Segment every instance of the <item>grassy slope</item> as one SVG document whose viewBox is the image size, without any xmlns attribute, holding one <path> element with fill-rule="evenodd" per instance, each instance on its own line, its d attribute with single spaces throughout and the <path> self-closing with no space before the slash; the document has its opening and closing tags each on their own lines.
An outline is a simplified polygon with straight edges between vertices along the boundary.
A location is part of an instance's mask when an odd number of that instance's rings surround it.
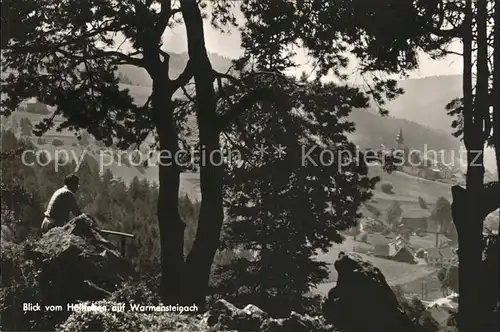
<svg viewBox="0 0 500 332">
<path fill-rule="evenodd" d="M 379 167 L 370 167 L 369 176 L 380 176 L 382 180 L 375 189 L 374 193 L 374 197 L 370 203 L 376 207 L 384 214 L 381 219 L 385 218 L 385 213 L 390 204 L 395 200 L 400 202 L 403 212 L 403 216 L 406 214 L 427 216 L 433 207 L 431 205 L 428 210 L 423 210 L 418 203 L 418 197 L 421 196 L 429 203 L 434 203 L 438 197 L 442 196 L 451 200 L 451 185 L 417 178 L 398 172 L 394 172 L 391 174 L 384 173 Z M 429 276 L 435 271 L 422 265 L 414 265 L 396 262 L 362 254 L 359 254 L 365 259 L 369 261 L 381 270 L 390 285 L 404 285 L 409 283 L 413 286 L 408 288 L 410 290 L 416 289 L 414 285 L 421 278 Z M 334 285 L 337 278 L 337 273 L 333 265 L 340 251 L 353 252 L 355 247 L 359 247 L 367 249 L 373 249 L 370 245 L 355 241 L 351 237 L 347 237 L 343 244 L 335 245 L 326 253 L 319 253 L 317 259 L 331 264 L 329 282 L 318 286 L 316 292 L 326 297 L 328 292 Z M 418 247 L 431 247 L 434 245 L 435 237 L 431 235 L 423 237 L 412 237 L 410 241 L 414 245 Z M 384 182 L 392 182 L 394 194 L 389 195 L 381 191 L 380 186 Z M 371 215 L 368 211 L 363 211 L 366 215 Z"/>
<path fill-rule="evenodd" d="M 384 214 L 393 201 L 398 201 L 403 211 L 403 215 L 414 216 L 428 216 L 432 208 L 431 204 L 434 204 L 438 197 L 444 197 L 451 201 L 451 184 L 441 183 L 411 176 L 401 172 L 394 172 L 391 174 L 386 173 L 379 167 L 374 166 L 370 167 L 369 176 L 380 176 L 381 182 L 375 187 L 374 196 L 370 203 L 378 209 Z M 380 187 L 384 182 L 390 182 L 393 186 L 393 194 L 387 194 L 383 192 Z M 417 202 L 420 195 L 429 205 L 429 209 L 423 210 Z M 368 211 L 367 215 L 371 215 Z"/>
</svg>

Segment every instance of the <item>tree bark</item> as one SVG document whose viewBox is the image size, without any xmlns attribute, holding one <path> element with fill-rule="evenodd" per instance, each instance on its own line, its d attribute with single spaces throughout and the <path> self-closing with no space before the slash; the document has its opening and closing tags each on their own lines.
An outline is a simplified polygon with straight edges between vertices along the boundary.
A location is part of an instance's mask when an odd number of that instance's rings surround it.
<svg viewBox="0 0 500 332">
<path fill-rule="evenodd" d="M 500 0 L 495 0 L 495 9 L 494 40 L 493 65 L 494 65 L 493 80 L 493 87 L 492 91 L 493 99 L 493 138 L 495 151 L 496 155 L 497 175 L 498 181 L 500 181 L 500 91 L 500 22 Z"/>
<path fill-rule="evenodd" d="M 153 79 L 153 93 L 152 98 L 153 116 L 159 139 L 160 154 L 159 159 L 159 193 L 157 207 L 161 248 L 161 268 L 162 272 L 161 281 L 161 295 L 165 304 L 177 305 L 182 301 L 184 255 L 183 251 L 184 243 L 184 233 L 185 225 L 180 216 L 178 209 L 178 201 L 180 181 L 180 168 L 174 161 L 173 157 L 178 150 L 178 135 L 173 116 L 174 107 L 171 100 L 172 92 L 170 88 L 170 80 L 166 79 Z"/>
<path fill-rule="evenodd" d="M 464 141 L 467 151 L 466 196 L 460 196 L 456 187 L 452 189 L 453 199 L 453 217 L 457 230 L 459 242 L 459 301 L 458 326 L 461 332 L 484 330 L 480 327 L 484 324 L 481 297 L 481 279 L 479 274 L 482 258 L 482 245 L 483 221 L 479 212 L 481 203 L 478 199 L 482 193 L 484 180 L 484 165 L 483 161 L 484 139 L 483 127 L 485 102 L 487 106 L 488 75 L 487 60 L 487 51 L 484 47 L 482 38 L 486 32 L 486 0 L 477 0 L 478 13 L 477 17 L 478 35 L 478 67 L 475 102 L 473 101 L 472 76 L 472 3 L 468 0 L 466 4 L 465 28 L 463 36 L 464 56 L 463 92 L 464 96 Z"/>
<path fill-rule="evenodd" d="M 188 299 L 198 305 L 200 310 L 204 309 L 210 274 L 213 260 L 220 243 L 220 236 L 223 220 L 223 170 L 219 139 L 220 131 L 216 125 L 216 98 L 213 85 L 214 79 L 214 73 L 205 47 L 203 22 L 200 10 L 195 0 L 181 0 L 181 8 L 186 28 L 188 41 L 188 54 L 193 66 L 196 94 L 196 110 L 199 133 L 200 147 L 200 155 L 207 157 L 200 160 L 200 186 L 202 198 L 197 232 L 192 249 L 186 260 L 186 280 L 189 280 Z"/>
</svg>

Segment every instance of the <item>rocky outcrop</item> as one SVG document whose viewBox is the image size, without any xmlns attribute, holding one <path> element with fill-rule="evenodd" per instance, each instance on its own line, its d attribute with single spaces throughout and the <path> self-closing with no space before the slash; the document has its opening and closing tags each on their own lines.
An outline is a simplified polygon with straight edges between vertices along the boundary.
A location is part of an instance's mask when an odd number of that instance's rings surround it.
<svg viewBox="0 0 500 332">
<path fill-rule="evenodd" d="M 86 312 L 82 311 L 74 312 L 63 322 L 55 328 L 55 332 L 93 331 L 106 332 L 136 332 L 134 331 L 161 332 L 171 331 L 180 332 L 213 332 L 218 331 L 208 327 L 200 318 L 194 315 L 187 315 L 170 312 L 162 312 L 154 313 L 150 312 L 124 311 L 109 311 L 96 311 Z M 99 307 L 112 308 L 116 303 L 105 300 L 91 303 Z"/>
<path fill-rule="evenodd" d="M 400 331 L 423 331 L 408 319 L 382 274 L 379 270 L 356 255 L 340 254 L 335 266 L 339 275 L 336 287 L 331 290 L 323 308 L 323 316 L 315 317 L 292 312 L 285 318 L 273 318 L 255 305 L 250 304 L 243 308 L 239 308 L 224 300 L 218 300 L 203 316 L 158 312 L 147 313 L 130 310 L 118 311 L 108 310 L 119 303 L 142 303 L 148 305 L 145 292 L 136 287 L 119 285 L 134 275 L 132 268 L 111 243 L 101 236 L 88 217 L 81 215 L 64 226 L 52 229 L 40 239 L 27 241 L 21 245 L 13 244 L 2 249 L 2 288 L 0 292 L 1 330 L 46 330 L 71 331 L 88 330 L 111 331 L 133 331 L 137 330 L 160 331 L 170 330 L 183 331 L 216 331 L 313 332 L 341 331 L 345 332 Z M 108 311 L 71 312 L 66 309 L 67 304 L 77 304 L 82 302 L 99 303 L 107 307 Z M 46 305 L 62 305 L 64 310 L 60 312 L 22 312 L 23 303 Z"/>
<path fill-rule="evenodd" d="M 92 220 L 83 215 L 72 220 L 62 227 L 53 228 L 42 237 L 27 254 L 27 257 L 40 262 L 43 275 L 55 287 L 62 290 L 58 297 L 65 302 L 79 300 L 96 300 L 101 299 L 113 292 L 123 282 L 134 275 L 134 271 L 128 261 L 122 257 L 113 244 L 100 235 L 98 231 L 91 226 Z"/>
<path fill-rule="evenodd" d="M 277 332 L 287 332 L 291 331 L 302 332 L 308 332 L 312 331 L 319 332 L 324 332 L 335 331 L 332 325 L 327 325 L 322 317 L 311 317 L 307 315 L 302 315 L 295 312 L 291 312 L 289 317 L 278 319 L 272 318 L 266 313 L 256 306 L 251 304 L 242 309 L 238 308 L 232 304 L 225 300 L 218 300 L 204 316 L 204 320 L 207 326 L 215 330 L 248 331 Z"/>
<path fill-rule="evenodd" d="M 4 244 L 12 242 L 13 238 L 14 238 L 14 234 L 10 228 L 6 225 L 2 224 L 1 227 L 1 244 L 4 245 Z"/>
<path fill-rule="evenodd" d="M 2 319 L 2 330 L 10 330 L 51 329 L 50 321 L 59 321 L 69 314 L 66 308 L 67 304 L 73 304 L 79 301 L 95 301 L 105 298 L 113 292 L 125 281 L 134 276 L 134 271 L 129 262 L 122 257 L 113 244 L 102 237 L 96 229 L 92 227 L 92 220 L 83 215 L 73 219 L 62 227 L 53 228 L 39 239 L 30 239 L 19 245 L 13 244 L 8 247 L 2 247 L 2 303 L 1 307 Z M 42 308 L 46 305 L 62 305 L 63 311 L 43 311 L 44 318 L 40 320 L 40 312 L 29 311 L 23 313 L 23 303 L 39 304 Z M 33 316 L 33 326 L 23 326 L 24 322 L 28 321 Z M 36 321 L 44 321 L 47 325 L 38 326 Z"/>
<path fill-rule="evenodd" d="M 275 319 L 271 318 L 264 321 L 260 328 L 262 332 L 286 332 L 290 331 L 305 332 L 330 332 L 339 331 L 333 327 L 335 326 L 326 323 L 323 317 L 312 317 L 308 315 L 301 315 L 297 313 L 292 311 L 289 317 L 285 319 Z"/>
<path fill-rule="evenodd" d="M 338 274 L 337 285 L 329 291 L 328 297 L 323 306 L 323 314 L 327 322 L 334 324 L 339 330 L 347 332 L 370 332 L 375 331 L 396 332 L 405 331 L 424 332 L 423 328 L 413 323 L 407 316 L 399 304 L 394 294 L 380 270 L 362 259 L 359 255 L 341 252 L 338 259 L 334 264 Z"/>
</svg>

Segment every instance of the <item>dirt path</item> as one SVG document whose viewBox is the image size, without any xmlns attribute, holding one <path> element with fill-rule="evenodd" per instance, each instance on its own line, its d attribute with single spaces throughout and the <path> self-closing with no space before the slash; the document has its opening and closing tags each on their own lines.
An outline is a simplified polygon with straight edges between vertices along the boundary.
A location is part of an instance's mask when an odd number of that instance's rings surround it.
<svg viewBox="0 0 500 332">
<path fill-rule="evenodd" d="M 431 183 L 440 184 L 447 187 L 451 187 L 453 184 L 450 183 L 450 184 L 438 181 L 435 181 L 412 175 L 404 172 L 398 171 L 395 172 L 398 174 L 400 174 L 404 176 L 416 179 L 425 183 Z"/>
<path fill-rule="evenodd" d="M 425 277 L 433 274 L 435 272 L 433 271 L 423 271 L 418 273 L 406 276 L 390 281 L 388 281 L 389 286 L 402 285 L 406 284 L 411 282 Z"/>
</svg>

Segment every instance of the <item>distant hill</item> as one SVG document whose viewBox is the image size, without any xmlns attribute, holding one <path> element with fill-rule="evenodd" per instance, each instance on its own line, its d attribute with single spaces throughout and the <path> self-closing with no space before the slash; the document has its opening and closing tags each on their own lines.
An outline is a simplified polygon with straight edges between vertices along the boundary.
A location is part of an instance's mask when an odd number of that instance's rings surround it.
<svg viewBox="0 0 500 332">
<path fill-rule="evenodd" d="M 447 115 L 444 106 L 453 99 L 461 96 L 461 75 L 454 76 L 439 76 L 420 79 L 412 79 L 400 81 L 400 86 L 405 89 L 405 94 L 393 101 L 389 102 L 387 106 L 390 111 L 390 117 L 383 118 L 374 111 L 355 110 L 350 117 L 356 123 L 357 131 L 352 137 L 355 143 L 363 147 L 378 148 L 383 143 L 389 146 L 393 145 L 397 131 L 402 127 L 407 145 L 416 149 L 423 149 L 426 143 L 429 148 L 436 149 L 457 150 L 460 146 L 460 141 L 450 135 L 452 118 Z M 146 102 L 149 89 L 143 88 L 151 86 L 151 80 L 144 69 L 131 66 L 122 66 L 118 69 L 135 85 L 140 85 L 144 87 L 124 86 L 130 88 L 132 96 L 140 103 Z M 185 53 L 177 54 L 173 53 L 170 59 L 170 77 L 176 77 L 184 70 L 189 56 Z M 229 68 L 231 59 L 210 52 L 209 56 L 215 69 L 224 72 Z"/>
<path fill-rule="evenodd" d="M 436 76 L 417 79 L 411 79 L 399 81 L 399 86 L 405 90 L 405 94 L 390 102 L 387 105 L 391 115 L 398 118 L 403 118 L 417 123 L 444 131 L 448 133 L 452 132 L 451 126 L 452 118 L 448 115 L 444 107 L 453 99 L 462 97 L 462 75 L 448 75 L 446 76 Z"/>
<path fill-rule="evenodd" d="M 383 118 L 374 110 L 354 110 L 349 118 L 356 123 L 356 132 L 351 136 L 354 142 L 364 148 L 379 148 L 382 143 L 390 147 L 395 147 L 395 137 L 399 129 L 402 128 L 407 146 L 420 150 L 427 144 L 427 149 L 444 150 L 457 150 L 460 146 L 460 141 L 450 135 L 450 125 L 452 120 L 446 113 L 444 106 L 451 100 L 461 95 L 461 76 L 440 76 L 400 81 L 400 85 L 405 89 L 405 94 L 387 104 L 391 115 Z M 138 104 L 143 104 L 147 99 L 151 91 L 151 79 L 144 69 L 127 65 L 119 67 L 119 73 L 134 85 L 126 84 L 120 85 L 125 89 L 129 89 L 132 96 Z M 170 77 L 175 78 L 183 71 L 187 63 L 188 57 L 186 53 L 177 54 L 173 52 L 170 56 Z M 212 53 L 209 56 L 215 69 L 224 72 L 229 68 L 231 59 Z M 177 91 L 177 97 L 181 97 L 183 92 Z"/>
<path fill-rule="evenodd" d="M 382 117 L 372 110 L 353 110 L 349 119 L 355 123 L 356 127 L 356 131 L 351 137 L 353 141 L 362 148 L 380 148 L 380 144 L 385 144 L 389 147 L 396 147 L 395 137 L 401 127 L 403 131 L 406 145 L 417 150 L 423 150 L 427 145 L 427 149 L 440 150 L 457 150 L 460 145 L 460 141 L 447 133 L 443 131 L 422 125 L 418 123 L 390 116 L 386 117 Z M 137 103 L 142 104 L 146 102 L 148 97 L 151 92 L 151 88 L 142 86 L 134 86 L 122 84 L 123 89 L 129 89 L 131 95 Z M 182 93 L 180 90 L 176 93 L 176 97 L 182 97 Z"/>
<path fill-rule="evenodd" d="M 391 116 L 415 122 L 428 127 L 441 130 L 447 133 L 451 133 L 451 123 L 453 119 L 446 114 L 445 107 L 447 103 L 454 99 L 462 96 L 462 79 L 461 75 L 448 75 L 446 76 L 436 76 L 417 79 L 409 79 L 399 81 L 399 86 L 405 90 L 405 94 L 392 101 L 387 103 L 387 107 L 390 111 Z M 134 85 L 151 86 L 151 79 L 144 69 L 128 65 L 119 66 L 119 71 L 123 73 Z M 183 71 L 187 63 L 188 57 L 187 53 L 172 53 L 170 56 L 170 77 L 175 78 Z M 224 72 L 227 71 L 231 64 L 231 59 L 211 52 L 209 56 L 215 70 Z"/>
<path fill-rule="evenodd" d="M 452 119 L 446 113 L 444 106 L 451 100 L 461 95 L 461 75 L 440 76 L 400 81 L 400 86 L 405 89 L 405 94 L 388 103 L 391 116 L 383 118 L 371 110 L 354 110 L 350 118 L 356 123 L 356 131 L 352 137 L 353 141 L 362 147 L 378 148 L 383 143 L 392 147 L 395 143 L 395 136 L 399 128 L 403 129 L 406 144 L 411 148 L 422 149 L 426 143 L 430 149 L 439 149 L 455 150 L 459 148 L 460 144 L 459 140 L 450 135 Z M 123 88 L 129 89 L 132 96 L 138 104 L 145 103 L 151 91 L 151 80 L 145 69 L 127 65 L 119 66 L 119 74 L 126 78 L 129 84 L 122 84 Z M 170 53 L 170 77 L 175 78 L 184 70 L 189 56 L 185 53 Z M 210 52 L 209 56 L 216 71 L 226 72 L 231 64 L 231 59 Z M 182 97 L 182 92 L 178 91 L 177 97 Z"/>
<path fill-rule="evenodd" d="M 368 148 L 379 149 L 382 143 L 389 148 L 397 148 L 396 138 L 397 132 L 402 129 L 405 145 L 412 149 L 424 151 L 427 146 L 427 150 L 458 150 L 460 146 L 460 141 L 444 131 L 427 126 L 422 125 L 416 122 L 392 116 L 382 117 L 373 110 L 365 110 L 355 109 L 351 114 L 349 119 L 355 123 L 356 130 L 351 139 L 357 144 L 364 148 Z"/>
</svg>

